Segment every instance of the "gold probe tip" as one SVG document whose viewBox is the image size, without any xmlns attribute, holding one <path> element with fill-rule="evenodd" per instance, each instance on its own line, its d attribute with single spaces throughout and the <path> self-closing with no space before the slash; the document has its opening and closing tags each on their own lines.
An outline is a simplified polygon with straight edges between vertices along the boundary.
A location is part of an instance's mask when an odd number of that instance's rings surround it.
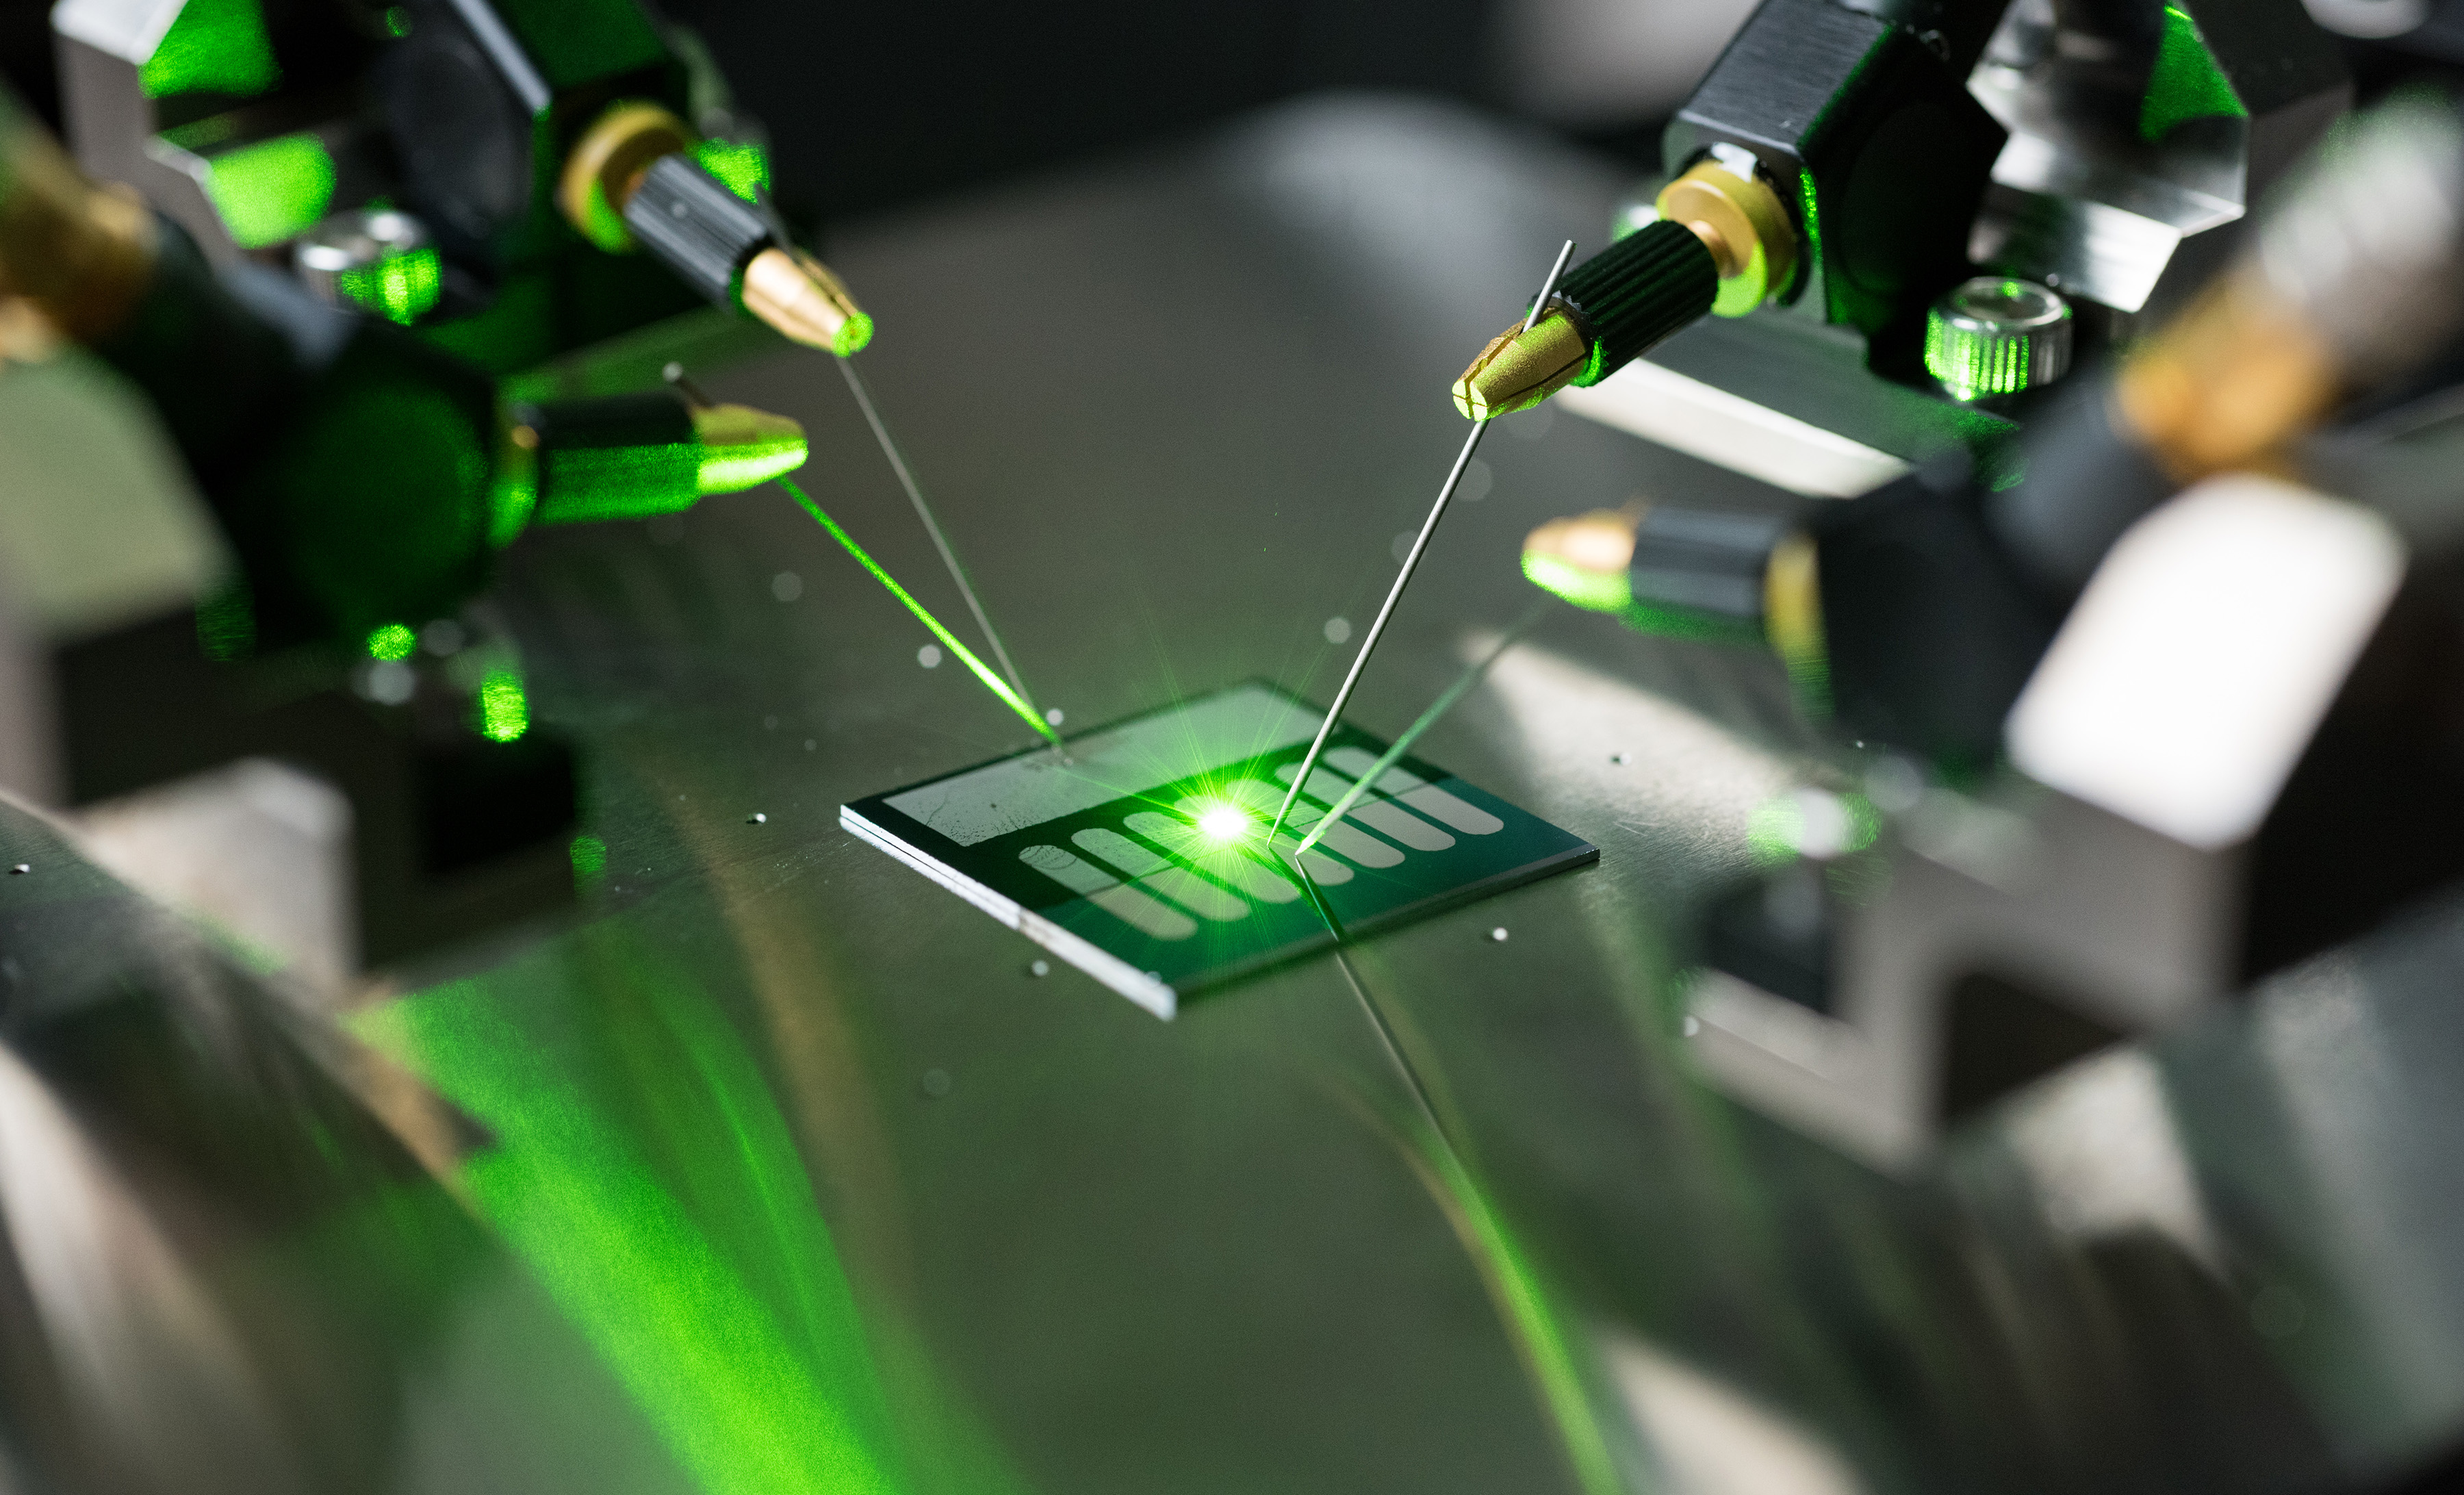
<svg viewBox="0 0 2464 1495">
<path fill-rule="evenodd" d="M 1581 373 L 1593 353 L 1589 341 L 1565 313 L 1553 311 L 1527 329 L 1519 324 L 1492 340 L 1454 384 L 1452 394 L 1460 413 L 1473 422 L 1483 422 L 1538 405 Z"/>
<path fill-rule="evenodd" d="M 845 357 L 859 351 L 871 340 L 873 320 L 856 305 L 844 284 L 825 264 L 803 251 L 772 247 L 755 255 L 742 274 L 741 302 L 746 310 L 793 341 Z"/>
<path fill-rule="evenodd" d="M 803 428 L 792 418 L 739 405 L 720 404 L 695 408 L 691 415 L 701 450 L 696 483 L 700 496 L 739 492 L 801 468 L 810 454 Z"/>
</svg>

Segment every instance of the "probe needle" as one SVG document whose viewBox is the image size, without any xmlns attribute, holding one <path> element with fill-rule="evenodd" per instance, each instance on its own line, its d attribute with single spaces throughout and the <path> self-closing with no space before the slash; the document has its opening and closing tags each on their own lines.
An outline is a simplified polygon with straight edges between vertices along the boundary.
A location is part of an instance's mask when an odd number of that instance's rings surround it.
<svg viewBox="0 0 2464 1495">
<path fill-rule="evenodd" d="M 868 385 L 848 357 L 835 360 L 879 445 L 1013 690 L 1039 716 L 1043 715 L 996 630 L 964 568 L 877 408 Z"/>
<path fill-rule="evenodd" d="M 1278 810 L 1268 834 L 1267 845 L 1272 846 L 1335 726 L 1477 449 L 1489 424 L 1485 421 L 1475 423 L 1396 578 Z M 1528 330 L 1545 308 L 1576 246 L 1571 238 L 1563 246 L 1521 330 Z"/>
</svg>

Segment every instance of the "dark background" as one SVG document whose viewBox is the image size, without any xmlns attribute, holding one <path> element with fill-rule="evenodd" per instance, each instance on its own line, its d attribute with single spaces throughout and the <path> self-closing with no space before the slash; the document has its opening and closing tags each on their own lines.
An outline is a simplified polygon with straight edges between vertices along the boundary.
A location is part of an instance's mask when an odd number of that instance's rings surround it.
<svg viewBox="0 0 2464 1495">
<path fill-rule="evenodd" d="M 858 4 L 782 0 L 664 0 L 663 11 L 701 33 L 746 109 L 769 128 L 781 204 L 797 218 L 836 218 L 896 206 L 977 183 L 1183 136 L 1208 123 L 1292 95 L 1331 88 L 1388 89 L 1463 99 L 1526 118 L 1634 161 L 1654 162 L 1660 124 L 1752 0 L 1072 0 L 1032 7 L 950 0 Z M 2441 0 L 2414 36 L 2346 47 L 2365 96 L 2430 62 L 2464 59 L 2464 0 Z M 58 116 L 46 0 L 0 0 L 0 73 L 55 126 Z M 1551 77 L 1600 74 L 1633 73 L 1632 85 L 1564 99 Z"/>
</svg>

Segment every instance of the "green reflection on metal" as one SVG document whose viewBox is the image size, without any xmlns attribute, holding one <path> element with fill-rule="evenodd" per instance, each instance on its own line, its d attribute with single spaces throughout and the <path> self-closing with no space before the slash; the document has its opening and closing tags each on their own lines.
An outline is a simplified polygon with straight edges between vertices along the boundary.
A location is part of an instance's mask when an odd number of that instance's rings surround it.
<svg viewBox="0 0 2464 1495">
<path fill-rule="evenodd" d="M 408 658 L 416 646 L 416 633 L 408 627 L 398 622 L 384 625 L 371 631 L 366 641 L 367 651 L 371 657 L 383 661 L 399 661 Z"/>
<path fill-rule="evenodd" d="M 778 483 L 864 567 L 929 628 L 947 649 L 960 660 L 992 693 L 1056 748 L 1062 744 L 1058 733 L 1027 705 L 1019 694 L 907 592 L 884 568 L 871 559 L 834 519 L 792 481 L 781 476 Z"/>
<path fill-rule="evenodd" d="M 701 448 L 697 477 L 697 495 L 708 495 L 739 492 L 802 468 L 808 456 L 808 443 L 802 434 L 758 441 Z"/>
<path fill-rule="evenodd" d="M 1790 285 L 1782 295 L 1792 296 L 1808 282 L 1815 269 L 1820 262 L 1822 248 L 1817 189 L 1811 170 L 1799 169 L 1797 182 L 1800 212 L 1800 225 L 1804 238 L 1804 251 L 1799 267 L 1792 273 Z"/>
<path fill-rule="evenodd" d="M 585 888 L 594 885 L 605 875 L 607 860 L 607 846 L 600 837 L 584 834 L 572 840 L 569 850 L 571 864 L 577 885 Z"/>
<path fill-rule="evenodd" d="M 503 453 L 490 481 L 488 498 L 487 541 L 492 550 L 502 550 L 524 533 L 532 521 L 538 506 L 538 466 L 533 452 L 508 444 L 499 450 Z"/>
<path fill-rule="evenodd" d="M 479 729 L 484 737 L 500 743 L 517 740 L 529 730 L 530 718 L 527 697 L 521 676 L 515 671 L 500 668 L 490 670 L 482 679 L 477 694 Z"/>
<path fill-rule="evenodd" d="M 2167 6 L 2154 66 L 2142 104 L 2139 128 L 2143 140 L 2160 141 L 2181 123 L 2205 117 L 2247 118 L 2247 110 L 2205 41 L 2194 19 L 2179 6 Z"/>
<path fill-rule="evenodd" d="M 381 18 L 388 35 L 397 38 L 407 36 L 412 29 L 409 13 L 405 7 L 397 5 L 386 9 Z"/>
<path fill-rule="evenodd" d="M 760 192 L 768 187 L 771 178 L 766 151 L 759 143 L 712 138 L 704 140 L 693 151 L 696 162 L 715 178 L 746 202 L 758 202 Z"/>
<path fill-rule="evenodd" d="M 195 614 L 200 651 L 210 661 L 231 661 L 253 654 L 255 636 L 253 598 L 244 579 L 235 578 L 198 603 Z"/>
<path fill-rule="evenodd" d="M 263 248 L 291 238 L 324 216 L 336 187 L 336 165 L 321 139 L 304 131 L 231 150 L 209 158 L 207 190 L 235 243 L 246 249 Z"/>
<path fill-rule="evenodd" d="M 1803 830 L 1803 812 L 1793 796 L 1780 796 L 1757 805 L 1749 815 L 1747 838 L 1749 854 L 1757 865 L 1775 865 L 1795 860 Z"/>
<path fill-rule="evenodd" d="M 1958 400 L 1969 401 L 2013 394 L 2029 387 L 2035 368 L 2035 349 L 2025 336 L 1988 332 L 1957 325 L 1952 318 L 1938 308 L 1928 319 L 1924 347 L 1924 366 Z M 2004 280 L 1998 293 L 2007 304 L 2028 299 L 2032 289 L 2019 281 Z M 2070 313 L 2065 306 L 2062 318 L 2067 320 Z"/>
<path fill-rule="evenodd" d="M 669 513 L 689 509 L 705 491 L 700 485 L 705 450 L 695 441 L 616 447 L 571 448 L 549 451 L 540 461 L 539 523 L 595 522 Z"/>
<path fill-rule="evenodd" d="M 762 1075 L 715 1007 L 648 953 L 623 948 L 592 975 L 592 1024 L 562 1013 L 554 1033 L 522 1029 L 536 1004 L 497 1006 L 478 982 L 446 985 L 376 1010 L 355 1023 L 360 1035 L 415 1071 L 492 1132 L 495 1145 L 460 1164 L 458 1180 L 479 1212 L 522 1256 L 708 1495 L 893 1495 L 898 1490 L 873 1363 L 833 1242 Z M 642 1138 L 592 1092 L 593 1069 L 627 1096 L 622 1115 L 652 1130 Z M 749 1205 L 733 1233 L 708 1212 L 722 1201 Z"/>
<path fill-rule="evenodd" d="M 1834 796 L 1823 792 L 1800 790 L 1768 800 L 1749 812 L 1747 834 L 1749 851 L 1755 864 L 1766 866 L 1779 865 L 1808 854 L 1808 799 L 1824 811 L 1823 819 L 1838 818 L 1820 828 L 1822 845 L 1810 850 L 1824 860 L 1848 855 L 1872 847 L 1880 832 L 1880 816 L 1866 797 L 1855 794 Z"/>
<path fill-rule="evenodd" d="M 1559 1319 L 1544 1278 L 1522 1244 L 1455 1152 L 1425 1113 L 1398 1119 L 1377 1115 L 1356 1094 L 1344 1097 L 1391 1139 L 1422 1180 L 1480 1274 L 1501 1320 L 1536 1386 L 1541 1408 L 1553 1424 L 1578 1486 L 1587 1495 L 1623 1495 L 1628 1488 L 1583 1379 L 1574 1330 Z"/>
<path fill-rule="evenodd" d="M 159 99 L 194 91 L 254 97 L 273 87 L 280 76 L 257 0 L 188 0 L 139 72 L 140 86 L 146 99 Z"/>
<path fill-rule="evenodd" d="M 1602 612 L 1622 612 L 1632 604 L 1631 576 L 1627 570 L 1605 573 L 1580 567 L 1555 556 L 1527 553 L 1523 559 L 1523 572 L 1530 583 L 1576 606 Z"/>
<path fill-rule="evenodd" d="M 442 281 L 440 253 L 431 246 L 384 257 L 376 264 L 343 272 L 337 278 L 338 287 L 346 297 L 366 310 L 402 325 L 411 325 L 432 309 L 439 298 Z"/>
</svg>

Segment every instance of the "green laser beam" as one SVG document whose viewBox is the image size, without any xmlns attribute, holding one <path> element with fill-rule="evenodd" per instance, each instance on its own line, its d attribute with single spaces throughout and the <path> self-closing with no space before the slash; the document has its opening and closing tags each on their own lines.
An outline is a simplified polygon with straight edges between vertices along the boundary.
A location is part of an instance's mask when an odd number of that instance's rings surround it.
<svg viewBox="0 0 2464 1495">
<path fill-rule="evenodd" d="M 1056 748 L 1062 746 L 1062 738 L 1052 726 L 1041 718 L 1009 684 L 993 671 L 889 574 L 814 500 L 791 480 L 783 476 L 775 480 L 861 564 L 929 628 L 938 640 L 990 690 Z"/>
<path fill-rule="evenodd" d="M 1395 766 L 1417 739 L 1440 719 L 1481 679 L 1499 658 L 1537 623 L 1550 606 L 1550 598 L 1541 599 L 1503 635 L 1493 649 L 1448 688 L 1388 749 L 1368 771 L 1358 777 L 1349 789 L 1310 830 L 1291 855 L 1294 863 L 1316 845 L 1324 832 L 1341 819 L 1389 769 Z"/>
</svg>

